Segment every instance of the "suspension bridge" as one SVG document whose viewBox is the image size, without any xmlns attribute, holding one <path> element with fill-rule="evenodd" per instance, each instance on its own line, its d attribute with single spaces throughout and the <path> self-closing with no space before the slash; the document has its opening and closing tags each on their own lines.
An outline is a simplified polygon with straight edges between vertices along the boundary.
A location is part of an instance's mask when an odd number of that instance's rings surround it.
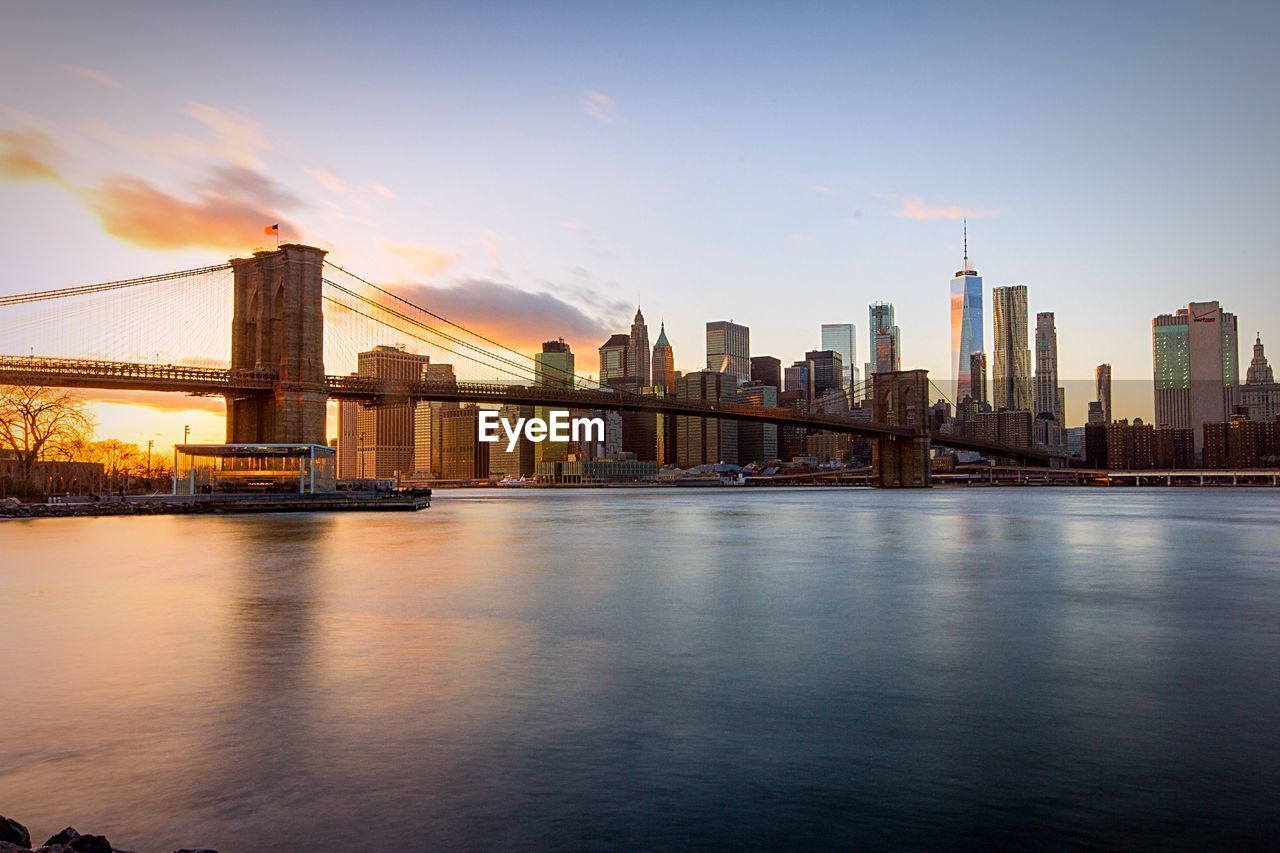
<svg viewBox="0 0 1280 853">
<path fill-rule="evenodd" d="M 868 396 L 859 417 L 844 411 L 755 407 L 727 401 L 690 400 L 618 389 L 553 367 L 473 329 L 469 329 L 326 260 L 320 248 L 290 244 L 218 265 L 137 278 L 0 297 L 0 384 L 165 392 L 224 397 L 227 403 L 227 442 L 285 442 L 325 444 L 328 400 L 353 400 L 367 406 L 428 400 L 641 412 L 743 421 L 837 432 L 874 441 L 876 479 L 881 486 L 928 486 L 932 444 L 973 451 L 1029 465 L 1049 465 L 1051 454 L 1035 448 L 1009 446 L 929 429 L 929 398 L 941 395 L 922 369 L 876 374 L 850 395 Z M 357 374 L 357 355 L 378 345 L 399 346 L 453 367 L 447 379 L 391 380 Z"/>
</svg>

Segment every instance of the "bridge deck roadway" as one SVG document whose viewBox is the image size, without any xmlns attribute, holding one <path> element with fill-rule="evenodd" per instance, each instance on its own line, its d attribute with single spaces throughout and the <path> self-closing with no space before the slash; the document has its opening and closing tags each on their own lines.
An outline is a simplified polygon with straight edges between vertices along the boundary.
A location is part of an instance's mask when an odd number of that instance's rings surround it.
<svg viewBox="0 0 1280 853">
<path fill-rule="evenodd" d="M 584 389 L 481 383 L 391 382 L 358 376 L 328 376 L 323 390 L 332 398 L 358 401 L 367 404 L 429 400 L 662 413 L 826 430 L 869 439 L 909 439 L 917 436 L 913 428 L 854 419 L 837 414 L 803 413 L 781 408 L 765 409 L 720 402 L 694 401 Z M 0 356 L 0 384 L 169 392 L 206 396 L 250 397 L 273 394 L 279 377 L 274 371 L 239 370 L 87 360 Z M 1052 454 L 1034 448 L 1014 447 L 935 431 L 930 437 L 933 443 L 963 450 L 970 450 L 1034 464 L 1047 464 Z"/>
</svg>

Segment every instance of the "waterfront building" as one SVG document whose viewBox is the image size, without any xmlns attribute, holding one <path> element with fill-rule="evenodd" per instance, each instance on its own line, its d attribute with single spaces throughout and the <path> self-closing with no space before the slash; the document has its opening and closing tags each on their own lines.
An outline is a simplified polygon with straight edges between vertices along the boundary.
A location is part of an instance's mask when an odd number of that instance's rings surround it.
<svg viewBox="0 0 1280 853">
<path fill-rule="evenodd" d="M 779 458 L 778 425 L 743 421 L 737 423 L 738 437 L 738 464 L 764 463 Z M 754 408 L 776 408 L 778 404 L 778 393 L 775 385 L 753 381 L 738 387 L 736 394 L 736 403 Z"/>
<path fill-rule="evenodd" d="M 354 479 L 358 477 L 358 456 L 359 434 L 358 422 L 359 402 L 352 400 L 338 400 L 337 405 L 337 437 L 336 456 L 337 476 L 342 479 Z"/>
<path fill-rule="evenodd" d="M 1205 423 L 1226 423 L 1234 409 L 1239 382 L 1236 315 L 1223 311 L 1217 301 L 1189 304 L 1175 313 L 1159 315 L 1152 322 L 1156 424 L 1163 427 L 1188 428 L 1196 431 L 1196 453 L 1203 452 Z"/>
<path fill-rule="evenodd" d="M 526 438 L 522 431 L 516 440 L 515 447 L 508 451 L 509 440 L 505 433 L 501 433 L 497 442 L 487 444 L 489 456 L 488 472 L 490 477 L 518 479 L 533 476 L 535 469 L 535 443 Z M 513 424 L 522 418 L 526 419 L 534 417 L 534 407 L 530 406 L 508 404 L 500 407 L 498 411 L 500 417 Z"/>
<path fill-rule="evenodd" d="M 1015 447 L 1031 447 L 1033 432 L 1033 420 L 1029 410 L 1001 410 L 999 411 L 981 411 L 976 414 L 974 420 L 974 437 L 982 440 L 1001 443 Z"/>
<path fill-rule="evenodd" d="M 780 395 L 783 391 L 783 381 L 781 363 L 779 359 L 771 356 L 752 356 L 750 360 L 751 382 L 758 382 L 773 386 Z"/>
<path fill-rule="evenodd" d="M 840 354 L 832 350 L 819 350 L 805 353 L 809 385 L 808 392 L 811 399 L 818 399 L 824 397 L 833 390 L 839 392 L 841 397 L 847 400 L 843 366 Z"/>
<path fill-rule="evenodd" d="M 479 441 L 478 409 L 474 405 L 441 412 L 443 444 L 442 480 L 482 480 L 489 478 L 489 452 L 492 444 Z"/>
<path fill-rule="evenodd" d="M 784 461 L 790 461 L 807 454 L 806 440 L 808 431 L 803 426 L 780 426 L 778 430 L 778 458 Z M 778 406 L 800 414 L 807 413 L 808 401 L 802 390 L 786 391 L 779 397 Z"/>
<path fill-rule="evenodd" d="M 718 463 L 737 464 L 738 422 L 692 416 L 677 416 L 677 465 L 682 468 Z M 716 402 L 732 398 L 736 386 L 731 373 L 714 370 L 689 372 L 677 381 L 676 396 L 679 400 Z"/>
<path fill-rule="evenodd" d="M 628 356 L 631 350 L 631 340 L 628 334 L 614 334 L 598 349 L 599 361 L 599 384 L 606 385 L 613 379 L 631 378 L 633 374 L 628 372 Z"/>
<path fill-rule="evenodd" d="M 414 404 L 414 450 L 413 479 L 418 480 L 436 479 L 442 477 L 443 451 L 443 434 L 441 424 L 442 411 L 460 408 L 457 402 L 431 401 L 419 401 Z M 427 364 L 422 367 L 421 378 L 425 381 L 439 383 L 457 383 L 452 364 Z"/>
<path fill-rule="evenodd" d="M 676 381 L 673 350 L 665 333 L 665 324 L 661 324 L 660 333 L 653 347 L 651 366 L 652 385 L 662 387 L 674 393 Z"/>
<path fill-rule="evenodd" d="M 880 373 L 900 370 L 901 358 L 900 330 L 894 319 L 894 307 L 891 303 L 878 302 L 869 306 L 869 323 L 871 342 L 871 355 L 874 372 Z M 872 371 L 869 367 L 868 374 Z"/>
<path fill-rule="evenodd" d="M 857 382 L 854 375 L 857 371 L 855 366 L 856 344 L 856 329 L 853 323 L 843 323 L 839 324 L 821 324 L 821 351 L 834 351 L 840 355 L 842 367 L 842 384 L 847 391 L 851 391 Z"/>
<path fill-rule="evenodd" d="M 1154 432 L 1155 443 L 1156 467 L 1162 469 L 1183 469 L 1195 467 L 1194 432 L 1189 429 L 1156 428 Z"/>
<path fill-rule="evenodd" d="M 984 351 L 983 282 L 970 261 L 967 250 L 967 222 L 964 237 L 964 256 L 961 269 L 956 272 L 950 283 L 951 355 L 951 367 L 953 375 L 953 400 L 959 401 L 968 396 L 975 400 L 985 400 L 985 390 L 982 397 L 975 393 L 972 370 L 974 354 Z"/>
<path fill-rule="evenodd" d="M 1032 407 L 1031 378 L 1031 357 L 1028 345 L 1028 309 L 1027 288 L 1024 284 L 993 288 L 993 328 L 994 336 L 992 405 L 995 410 L 1030 411 Z"/>
<path fill-rule="evenodd" d="M 540 353 L 535 354 L 535 385 L 541 387 L 551 387 L 572 388 L 575 384 L 575 359 L 569 345 L 562 339 L 544 342 Z M 569 444 L 564 442 L 543 441 L 535 444 L 535 464 L 545 461 L 567 461 L 569 454 Z M 535 410 L 535 416 L 544 420 L 549 420 L 551 411 L 551 407 L 537 406 Z"/>
<path fill-rule="evenodd" d="M 1090 401 L 1088 407 L 1087 424 L 1106 424 L 1108 421 L 1105 416 L 1104 411 L 1104 404 L 1100 401 Z"/>
<path fill-rule="evenodd" d="M 652 384 L 651 355 L 647 326 L 642 313 L 638 305 L 629 336 L 630 344 L 627 356 L 627 375 L 634 377 L 641 387 L 648 387 Z"/>
<path fill-rule="evenodd" d="M 823 431 L 819 431 L 806 436 L 806 455 L 815 459 L 819 465 L 832 464 L 841 464 L 848 460 L 852 438 L 848 434 Z"/>
<path fill-rule="evenodd" d="M 1108 363 L 1098 365 L 1095 369 L 1095 377 L 1096 399 L 1100 405 L 1102 423 L 1109 423 L 1112 419 L 1112 366 Z"/>
<path fill-rule="evenodd" d="M 393 478 L 410 477 L 414 471 L 415 442 L 414 437 L 414 405 L 408 402 L 387 403 L 372 407 L 358 407 L 356 412 L 357 476 L 365 478 Z M 357 354 L 357 376 L 411 383 L 421 378 L 423 369 L 430 361 L 428 356 L 410 353 L 393 346 L 376 346 L 371 350 Z M 343 438 L 341 428 L 339 434 L 340 456 Z"/>
<path fill-rule="evenodd" d="M 1253 349 L 1253 357 L 1246 376 L 1246 381 L 1240 390 L 1240 404 L 1245 410 L 1249 418 L 1256 421 L 1264 421 L 1280 413 L 1280 385 L 1275 382 L 1273 371 L 1267 360 L 1259 334 L 1256 339 Z"/>
<path fill-rule="evenodd" d="M 706 369 L 729 375 L 734 386 L 750 380 L 749 328 L 729 321 L 715 321 L 706 323 Z"/>
<path fill-rule="evenodd" d="M 1203 468 L 1210 469 L 1255 468 L 1260 466 L 1264 450 L 1264 430 L 1261 422 L 1250 420 L 1245 414 L 1235 414 L 1229 421 L 1204 424 Z"/>
</svg>

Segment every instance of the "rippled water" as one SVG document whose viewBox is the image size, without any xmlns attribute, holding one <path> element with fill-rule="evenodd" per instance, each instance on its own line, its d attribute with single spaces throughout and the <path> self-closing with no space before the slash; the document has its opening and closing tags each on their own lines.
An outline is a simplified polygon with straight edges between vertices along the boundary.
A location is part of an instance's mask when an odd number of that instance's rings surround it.
<svg viewBox="0 0 1280 853">
<path fill-rule="evenodd" d="M 23 820 L 40 840 L 68 823 L 141 851 L 208 844 L 221 850 L 698 847 L 1092 844 L 1185 848 L 1274 843 L 1280 828 L 1280 490 L 706 490 L 444 492 L 425 513 L 309 516 L 111 518 L 0 523 L 0 812 Z"/>
</svg>

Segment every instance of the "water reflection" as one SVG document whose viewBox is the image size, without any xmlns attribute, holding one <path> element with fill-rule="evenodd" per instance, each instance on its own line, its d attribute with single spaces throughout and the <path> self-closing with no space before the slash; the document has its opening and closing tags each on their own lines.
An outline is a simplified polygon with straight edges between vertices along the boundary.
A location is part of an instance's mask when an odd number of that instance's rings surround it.
<svg viewBox="0 0 1280 853">
<path fill-rule="evenodd" d="M 226 849 L 296 850 L 299 835 L 324 827 L 327 849 L 460 847 L 931 846 L 1055 837 L 1067 843 L 1199 847 L 1259 841 L 1280 828 L 1270 791 L 1280 779 L 1280 685 L 1270 675 L 1280 657 L 1280 580 L 1274 572 L 1276 493 L 1243 491 L 938 490 L 918 493 L 820 490 L 449 493 L 421 515 L 102 519 L 0 525 L 0 599 L 7 607 L 0 638 L 0 804 L 42 833 L 75 821 L 142 850 L 203 843 Z"/>
</svg>

